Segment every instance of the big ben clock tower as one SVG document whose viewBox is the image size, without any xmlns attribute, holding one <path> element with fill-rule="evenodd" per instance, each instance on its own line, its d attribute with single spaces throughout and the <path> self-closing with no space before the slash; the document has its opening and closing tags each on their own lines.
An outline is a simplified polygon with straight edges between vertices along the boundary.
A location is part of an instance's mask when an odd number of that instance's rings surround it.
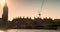
<svg viewBox="0 0 60 32">
<path fill-rule="evenodd" d="M 8 7 L 6 1 L 5 4 L 3 8 L 3 12 L 2 19 L 4 22 L 8 21 Z"/>
</svg>

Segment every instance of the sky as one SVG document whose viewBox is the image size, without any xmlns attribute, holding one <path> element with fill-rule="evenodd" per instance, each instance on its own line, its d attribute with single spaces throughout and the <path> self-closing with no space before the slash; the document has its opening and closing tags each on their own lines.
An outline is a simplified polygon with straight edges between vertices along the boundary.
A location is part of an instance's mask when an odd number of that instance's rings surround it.
<svg viewBox="0 0 60 32">
<path fill-rule="evenodd" d="M 54 19 L 60 19 L 60 0 L 45 0 L 43 5 L 42 12 L 41 9 L 42 1 L 44 0 L 6 0 L 9 10 L 8 12 L 9 12 L 8 16 L 9 20 L 12 20 L 14 18 L 22 16 L 20 17 L 26 17 L 24 18 L 28 17 L 35 18 L 33 17 L 38 17 L 38 11 L 41 11 L 41 18 L 50 17 Z M 0 19 L 2 17 L 3 11 L 3 7 L 4 7 L 3 3 L 1 4 L 0 2 Z"/>
</svg>

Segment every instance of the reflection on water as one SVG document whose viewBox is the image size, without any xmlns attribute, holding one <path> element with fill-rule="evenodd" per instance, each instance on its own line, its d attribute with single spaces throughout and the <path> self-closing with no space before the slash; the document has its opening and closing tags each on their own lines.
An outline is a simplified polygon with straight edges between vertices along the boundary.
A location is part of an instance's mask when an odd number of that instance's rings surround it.
<svg viewBox="0 0 60 32">
<path fill-rule="evenodd" d="M 5 32 L 2 30 L 0 30 L 0 32 Z"/>
<path fill-rule="evenodd" d="M 44 30 L 32 29 L 10 29 L 8 30 L 3 30 L 5 31 L 0 30 L 0 32 L 60 32 L 59 30 Z"/>
</svg>

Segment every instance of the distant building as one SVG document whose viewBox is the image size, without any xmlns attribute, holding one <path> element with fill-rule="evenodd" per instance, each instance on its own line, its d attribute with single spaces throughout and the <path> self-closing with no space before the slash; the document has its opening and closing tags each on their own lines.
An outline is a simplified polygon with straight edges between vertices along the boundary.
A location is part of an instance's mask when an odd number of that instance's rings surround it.
<svg viewBox="0 0 60 32">
<path fill-rule="evenodd" d="M 3 11 L 2 20 L 5 21 L 3 22 L 8 21 L 8 7 L 6 2 L 3 8 Z"/>
</svg>

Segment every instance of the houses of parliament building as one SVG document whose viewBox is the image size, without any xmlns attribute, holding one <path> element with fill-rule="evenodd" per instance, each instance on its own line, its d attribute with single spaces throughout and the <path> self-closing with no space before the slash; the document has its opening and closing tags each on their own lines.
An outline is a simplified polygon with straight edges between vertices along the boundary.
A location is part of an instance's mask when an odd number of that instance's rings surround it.
<svg viewBox="0 0 60 32">
<path fill-rule="evenodd" d="M 42 19 L 38 17 L 33 19 L 30 17 L 29 19 L 28 17 L 26 18 L 23 17 L 22 19 L 22 17 L 13 19 L 12 21 L 8 21 L 8 7 L 6 2 L 3 8 L 3 11 L 2 18 L 0 18 L 0 29 L 58 29 L 59 28 L 60 30 L 60 19 L 54 19 L 54 20 L 51 18 L 46 18 Z"/>
</svg>

